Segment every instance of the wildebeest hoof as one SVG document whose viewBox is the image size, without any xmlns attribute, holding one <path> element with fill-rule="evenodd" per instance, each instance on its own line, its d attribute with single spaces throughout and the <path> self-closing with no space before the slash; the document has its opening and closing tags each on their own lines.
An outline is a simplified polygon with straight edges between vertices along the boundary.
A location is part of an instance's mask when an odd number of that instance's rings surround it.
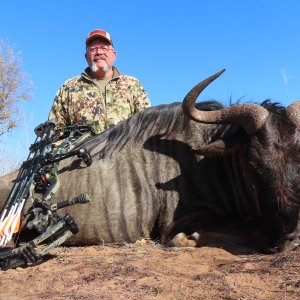
<svg viewBox="0 0 300 300">
<path fill-rule="evenodd" d="M 186 247 L 187 245 L 187 236 L 183 233 L 178 233 L 178 234 L 174 236 L 172 240 L 169 242 L 169 246 L 174 247 Z"/>
<path fill-rule="evenodd" d="M 286 251 L 295 250 L 298 246 L 299 248 L 300 242 L 300 237 L 297 237 L 297 238 L 290 240 L 286 240 L 284 243 L 283 248 L 282 246 L 282 251 Z"/>
<path fill-rule="evenodd" d="M 199 241 L 201 237 L 201 236 L 198 232 L 194 232 L 190 237 L 189 235 L 189 238 L 195 241 Z"/>
<path fill-rule="evenodd" d="M 193 239 L 189 239 L 186 234 L 181 232 L 174 236 L 172 240 L 170 241 L 169 246 L 176 247 L 195 247 L 197 246 L 196 239 L 192 238 Z M 192 237 L 195 233 L 191 236 Z"/>
</svg>

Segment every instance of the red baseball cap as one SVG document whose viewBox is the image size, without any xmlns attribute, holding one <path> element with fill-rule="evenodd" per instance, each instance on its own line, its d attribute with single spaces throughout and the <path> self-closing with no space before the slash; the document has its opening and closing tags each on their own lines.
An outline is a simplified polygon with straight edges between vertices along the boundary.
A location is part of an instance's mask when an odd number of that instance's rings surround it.
<svg viewBox="0 0 300 300">
<path fill-rule="evenodd" d="M 99 29 L 95 29 L 88 34 L 86 38 L 86 45 L 92 40 L 95 38 L 99 37 L 105 39 L 107 41 L 113 46 L 113 43 L 111 37 L 109 33 L 103 30 Z"/>
</svg>

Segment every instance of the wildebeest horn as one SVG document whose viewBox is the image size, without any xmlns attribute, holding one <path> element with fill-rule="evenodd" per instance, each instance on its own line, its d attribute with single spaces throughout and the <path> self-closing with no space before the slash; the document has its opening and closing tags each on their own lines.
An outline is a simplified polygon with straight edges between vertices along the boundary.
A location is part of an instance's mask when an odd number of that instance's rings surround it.
<svg viewBox="0 0 300 300">
<path fill-rule="evenodd" d="M 297 101 L 291 104 L 287 107 L 287 112 L 288 118 L 298 127 L 296 128 L 300 128 L 300 101 Z"/>
<path fill-rule="evenodd" d="M 239 126 L 245 129 L 248 134 L 253 134 L 264 125 L 269 114 L 267 110 L 261 106 L 256 104 L 240 104 L 234 105 L 230 107 L 214 111 L 200 111 L 195 108 L 195 102 L 197 98 L 200 94 L 208 85 L 222 74 L 226 70 L 224 69 L 202 81 L 198 84 L 188 93 L 184 99 L 182 106 L 185 113 L 192 119 L 198 122 L 207 123 L 234 124 Z"/>
</svg>

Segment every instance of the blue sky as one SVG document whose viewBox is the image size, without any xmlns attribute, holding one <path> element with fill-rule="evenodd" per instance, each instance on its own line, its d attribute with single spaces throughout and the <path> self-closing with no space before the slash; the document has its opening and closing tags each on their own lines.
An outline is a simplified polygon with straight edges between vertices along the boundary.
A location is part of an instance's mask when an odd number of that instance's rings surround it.
<svg viewBox="0 0 300 300">
<path fill-rule="evenodd" d="M 24 151 L 23 141 L 32 143 L 34 139 L 33 127 L 46 120 L 55 94 L 64 81 L 81 73 L 86 66 L 84 55 L 85 47 L 85 38 L 88 32 L 97 28 L 104 29 L 111 33 L 117 53 L 115 64 L 122 72 L 137 77 L 146 89 L 153 106 L 182 100 L 187 92 L 199 81 L 224 68 L 226 72 L 216 81 L 205 90 L 200 100 L 215 98 L 227 105 L 230 98 L 237 100 L 243 96 L 243 102 L 260 102 L 267 98 L 285 105 L 299 99 L 300 63 L 300 48 L 299 21 L 300 1 L 296 0 L 251 0 L 216 0 L 128 1 L 84 1 L 66 0 L 38 1 L 29 0 L 25 1 L 6 1 L 1 4 L 0 38 L 6 39 L 21 52 L 23 61 L 22 68 L 29 76 L 34 88 L 32 101 L 23 105 L 24 119 L 23 128 L 6 137 L 8 146 L 12 147 L 11 152 Z M 20 140 L 19 146 L 14 143 Z"/>
</svg>

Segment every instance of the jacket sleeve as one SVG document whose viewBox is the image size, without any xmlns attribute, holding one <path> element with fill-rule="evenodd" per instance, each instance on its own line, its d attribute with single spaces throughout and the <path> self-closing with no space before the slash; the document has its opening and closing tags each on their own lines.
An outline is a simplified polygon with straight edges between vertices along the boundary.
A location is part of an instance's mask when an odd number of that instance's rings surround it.
<svg viewBox="0 0 300 300">
<path fill-rule="evenodd" d="M 135 83 L 134 88 L 134 109 L 134 113 L 141 111 L 151 106 L 151 103 L 147 95 L 147 93 L 141 83 L 137 80 Z"/>
</svg>

